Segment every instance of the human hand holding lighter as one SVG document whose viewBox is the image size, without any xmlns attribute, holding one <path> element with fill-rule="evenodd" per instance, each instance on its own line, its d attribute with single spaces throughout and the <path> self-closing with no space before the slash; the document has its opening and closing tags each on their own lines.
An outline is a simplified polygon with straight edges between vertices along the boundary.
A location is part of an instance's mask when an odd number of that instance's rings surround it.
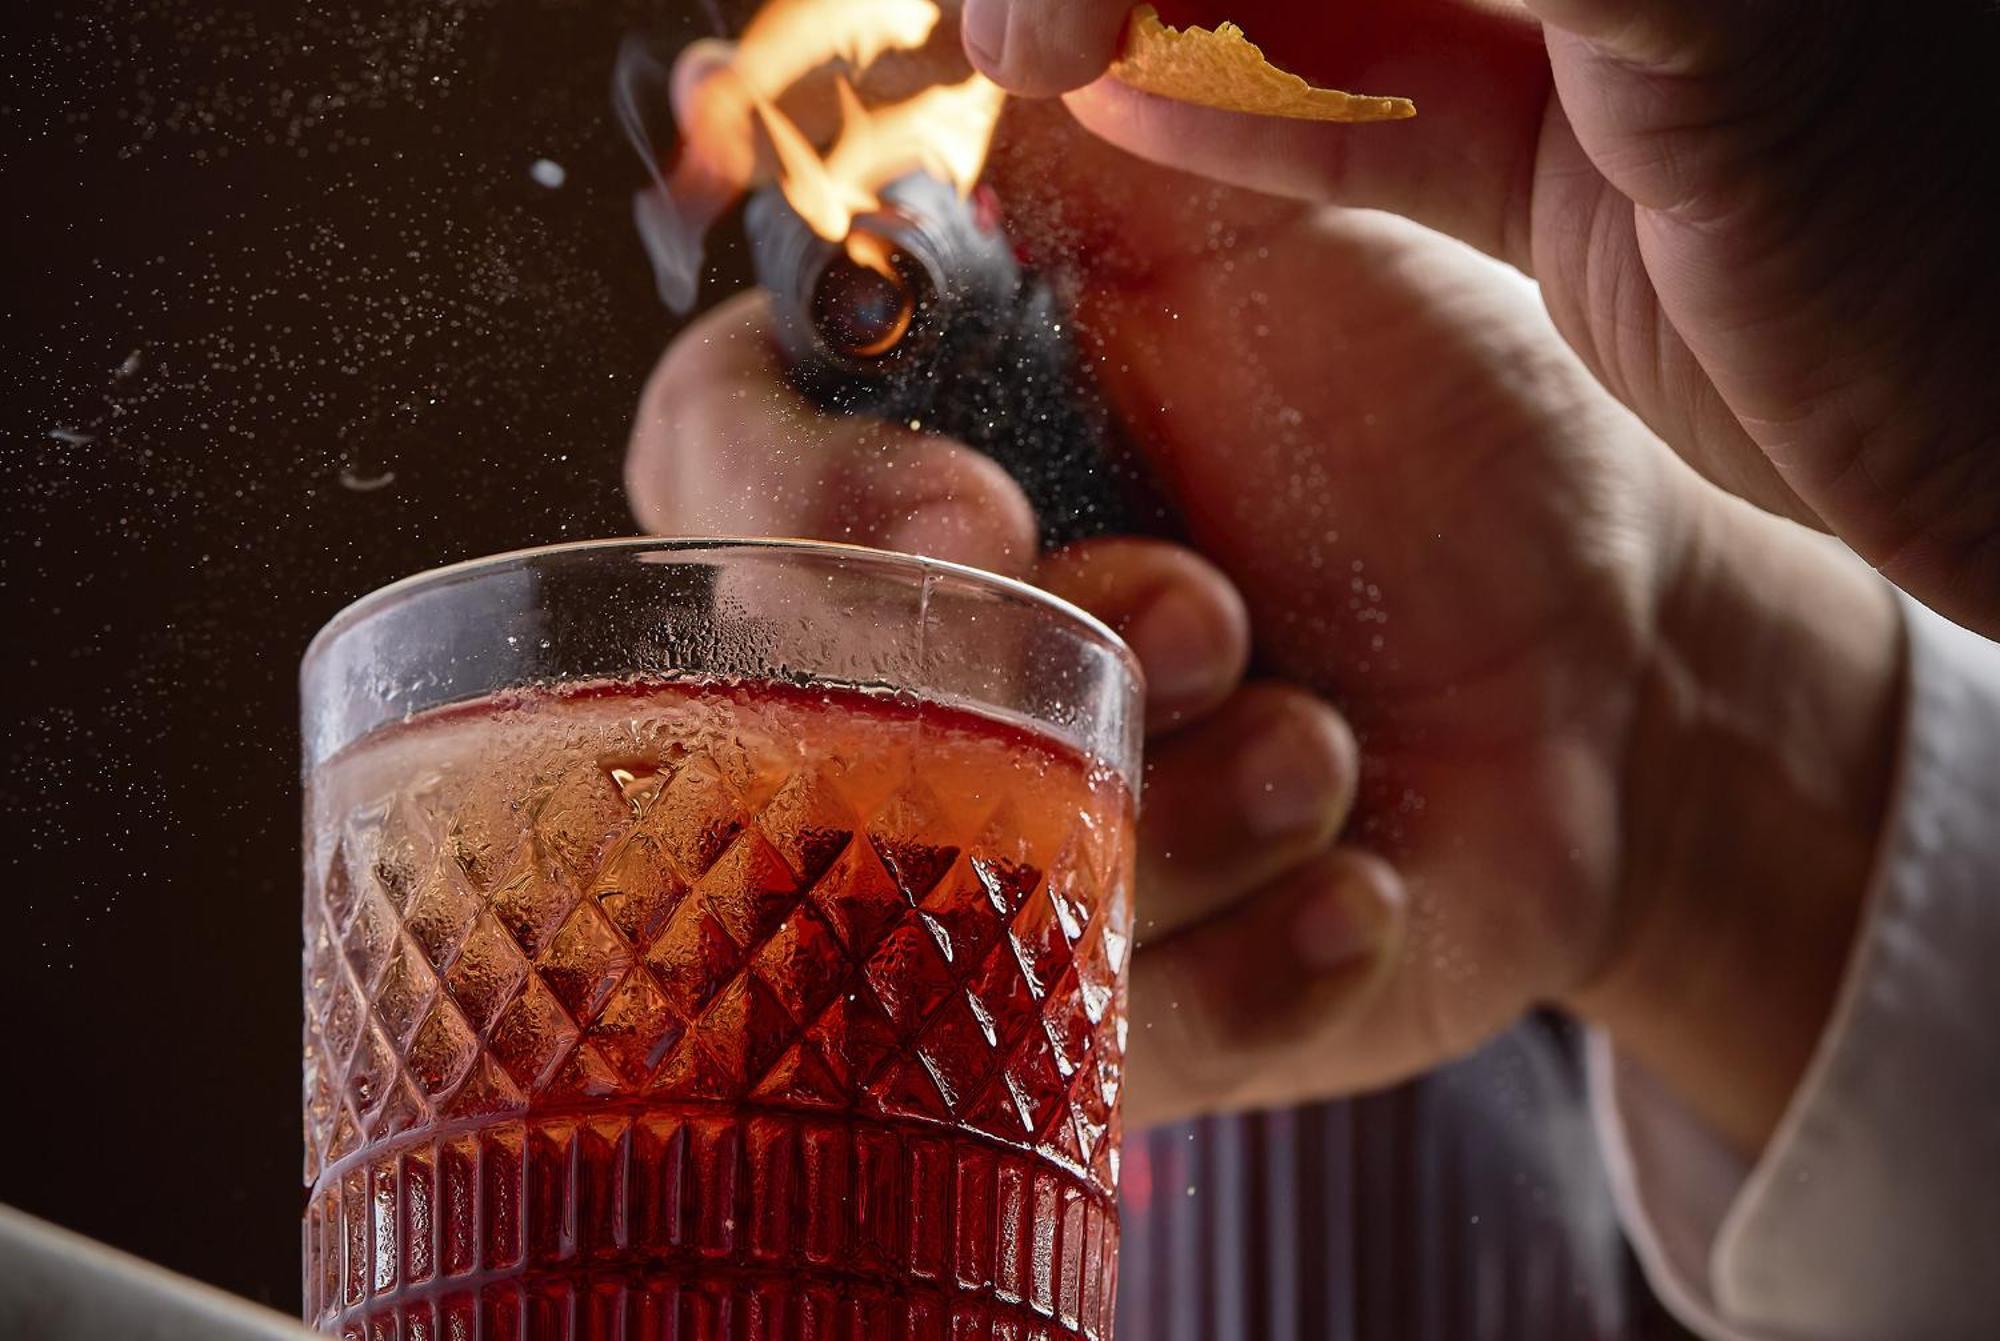
<svg viewBox="0 0 2000 1341">
<path fill-rule="evenodd" d="M 820 416 L 782 377 L 761 297 L 734 299 L 684 331 L 654 376 L 636 426 L 627 477 L 640 521 L 665 532 L 809 534 L 910 548 L 1038 578 L 1123 627 L 1148 668 L 1157 730 L 1143 836 L 1131 1103 L 1135 1120 L 1372 1087 L 1472 1048 L 1536 1002 L 1568 1002 L 1623 1033 L 1744 1149 L 1755 1150 L 1776 1118 L 1824 1020 L 1872 850 L 1893 716 L 1897 633 L 1886 593 L 1803 538 L 1708 489 L 1602 392 L 1560 343 L 1526 289 L 1466 250 L 1394 221 L 1233 192 L 1139 164 L 1075 132 L 1058 108 L 1017 106 L 989 170 L 1014 239 L 1073 259 L 1082 345 L 1117 417 L 1183 520 L 1193 550 L 1105 539 L 1037 559 L 1033 510 L 1006 472 L 962 445 L 898 422 Z M 1765 660 L 1814 668 L 1792 688 L 1838 727 L 1806 748 L 1760 705 Z M 1759 964 L 1753 949 L 1776 926 L 1801 950 L 1783 966 Z M 1696 1001 L 1674 968 L 1692 954 L 1717 967 Z M 1247 635 L 1270 682 L 1239 689 Z M 1780 890 L 1760 880 L 1761 863 L 1784 864 L 1798 879 Z M 1361 741 L 1358 804 L 1350 749 L 1331 702 Z M 1787 614 L 1807 602 L 1842 614 L 1808 626 Z M 1743 814 L 1765 834 L 1754 852 L 1735 842 Z M 1719 654 L 1723 638 L 1758 650 L 1748 661 Z M 1768 1023 L 1750 1038 L 1733 1023 L 1750 1012 Z M 1723 739 L 1682 729 L 1723 720 Z"/>
<path fill-rule="evenodd" d="M 1286 196 L 1396 211 L 1507 261 L 1538 279 L 1557 328 L 1605 386 L 1704 476 L 1766 508 L 1833 532 L 1917 599 L 1989 637 L 2000 629 L 2000 567 L 1992 559 L 2000 512 L 1993 310 L 1997 283 L 1984 212 L 1963 203 L 1995 195 L 1995 109 L 1987 92 L 2000 26 L 1991 5 L 1952 2 L 1927 6 L 1689 3 L 1685 0 L 1438 0 L 1302 5 L 1256 0 L 1169 2 L 1170 18 L 1242 21 L 1280 61 L 1311 77 L 1410 95 L 1422 113 L 1410 123 L 1374 130 L 1247 117 L 1153 96 L 1104 75 L 1127 25 L 1125 0 L 967 0 L 964 47 L 976 66 L 1015 93 L 1057 94 L 1092 132 L 1153 161 Z"/>
</svg>

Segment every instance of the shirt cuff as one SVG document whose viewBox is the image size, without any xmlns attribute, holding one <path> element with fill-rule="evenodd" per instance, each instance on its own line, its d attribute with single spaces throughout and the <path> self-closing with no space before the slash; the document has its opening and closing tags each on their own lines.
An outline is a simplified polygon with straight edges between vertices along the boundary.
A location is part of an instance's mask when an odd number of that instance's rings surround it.
<svg viewBox="0 0 2000 1341">
<path fill-rule="evenodd" d="M 1911 686 L 1897 784 L 1855 950 L 1825 1033 L 1771 1141 L 1754 1166 L 1736 1155 L 1643 1069 L 1597 1034 L 1586 1045 L 1591 1101 L 1623 1222 L 1652 1284 L 1681 1320 L 1712 1341 L 1914 1341 L 1983 1335 L 2000 1305 L 2000 1106 L 2000 797 L 2000 648 L 1905 600 Z"/>
</svg>

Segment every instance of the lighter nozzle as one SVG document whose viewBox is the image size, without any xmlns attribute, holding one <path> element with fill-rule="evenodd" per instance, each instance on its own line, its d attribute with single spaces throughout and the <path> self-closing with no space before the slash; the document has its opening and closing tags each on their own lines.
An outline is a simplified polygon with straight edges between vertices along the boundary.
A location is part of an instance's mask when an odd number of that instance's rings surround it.
<svg viewBox="0 0 2000 1341">
<path fill-rule="evenodd" d="M 830 257 L 813 284 L 807 312 L 815 330 L 827 347 L 848 358 L 867 359 L 881 358 L 895 350 L 909 334 L 929 280 L 922 267 L 900 247 L 871 235 L 871 246 L 849 248 Z"/>
<path fill-rule="evenodd" d="M 745 227 L 759 284 L 771 295 L 774 336 L 794 380 L 846 405 L 885 404 L 936 393 L 926 374 L 949 341 L 967 339 L 1000 318 L 1015 298 L 1022 274 L 1005 237 L 981 224 L 971 205 L 940 179 L 916 172 L 882 189 L 883 208 L 857 217 L 845 239 L 822 238 L 773 188 L 757 193 L 746 210 Z"/>
</svg>

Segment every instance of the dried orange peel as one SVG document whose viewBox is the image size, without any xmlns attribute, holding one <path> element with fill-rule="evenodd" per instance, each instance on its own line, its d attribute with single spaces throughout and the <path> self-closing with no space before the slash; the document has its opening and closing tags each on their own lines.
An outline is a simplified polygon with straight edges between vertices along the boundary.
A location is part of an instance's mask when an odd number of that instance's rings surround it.
<svg viewBox="0 0 2000 1341">
<path fill-rule="evenodd" d="M 1122 51 L 1108 72 L 1127 86 L 1164 97 L 1218 109 L 1284 118 L 1338 122 L 1364 122 L 1401 119 L 1415 116 L 1415 104 L 1406 98 L 1358 95 L 1319 87 L 1270 63 L 1239 26 L 1225 21 L 1212 30 L 1193 25 L 1181 30 L 1164 24 L 1151 4 L 1134 9 L 1126 28 Z"/>
</svg>

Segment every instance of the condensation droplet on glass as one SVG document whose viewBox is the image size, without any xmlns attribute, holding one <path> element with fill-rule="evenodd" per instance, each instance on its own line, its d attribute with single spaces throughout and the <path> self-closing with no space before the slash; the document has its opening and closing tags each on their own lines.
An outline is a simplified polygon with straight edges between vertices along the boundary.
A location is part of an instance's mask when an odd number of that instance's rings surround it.
<svg viewBox="0 0 2000 1341">
<path fill-rule="evenodd" d="M 529 169 L 529 176 L 538 184 L 551 190 L 563 187 L 567 178 L 567 171 L 561 164 L 546 158 L 539 158 L 532 163 Z"/>
</svg>

